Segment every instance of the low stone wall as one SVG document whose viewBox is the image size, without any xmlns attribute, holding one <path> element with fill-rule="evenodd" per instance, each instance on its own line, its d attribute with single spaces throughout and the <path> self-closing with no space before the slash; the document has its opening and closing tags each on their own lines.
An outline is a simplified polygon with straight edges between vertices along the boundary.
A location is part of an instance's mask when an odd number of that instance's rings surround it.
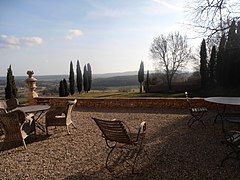
<svg viewBox="0 0 240 180">
<path fill-rule="evenodd" d="M 84 107 L 105 108 L 113 108 L 117 107 L 136 108 L 184 108 L 184 109 L 188 108 L 188 104 L 186 100 L 186 98 L 147 98 L 145 99 L 140 98 L 136 99 L 78 99 L 76 107 Z M 72 97 L 67 98 L 55 97 L 38 97 L 34 99 L 37 105 L 38 104 L 48 104 L 52 106 L 64 106 L 67 101 L 75 99 Z M 215 104 L 206 102 L 203 98 L 190 98 L 191 102 L 197 106 L 206 106 L 210 109 L 214 109 L 216 108 Z"/>
</svg>

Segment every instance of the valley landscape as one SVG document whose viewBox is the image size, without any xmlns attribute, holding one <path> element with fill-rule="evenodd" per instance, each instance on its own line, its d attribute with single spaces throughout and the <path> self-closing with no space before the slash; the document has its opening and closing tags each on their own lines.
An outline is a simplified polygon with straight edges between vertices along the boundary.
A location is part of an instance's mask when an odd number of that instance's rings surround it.
<svg viewBox="0 0 240 180">
<path fill-rule="evenodd" d="M 137 71 L 130 71 L 128 72 L 113 73 L 99 74 L 93 74 L 93 76 L 91 92 L 139 92 L 139 85 Z M 59 81 L 65 78 L 68 82 L 69 75 L 48 75 L 38 76 L 34 76 L 37 80 L 37 92 L 39 96 L 59 96 Z M 18 91 L 18 95 L 19 99 L 25 99 L 27 91 L 25 87 L 25 81 L 28 76 L 15 76 L 15 80 Z M 186 72 L 188 73 L 181 73 L 177 75 L 173 81 L 173 84 L 175 84 L 175 87 L 180 85 L 184 86 L 188 84 L 189 79 L 191 79 L 192 73 Z M 163 91 L 165 87 L 161 79 L 161 75 L 153 73 L 150 75 L 155 78 L 154 86 L 153 90 L 156 92 L 162 89 Z M 0 99 L 4 99 L 5 88 L 6 84 L 6 77 L 0 77 Z M 198 81 L 195 82 L 198 84 Z"/>
</svg>

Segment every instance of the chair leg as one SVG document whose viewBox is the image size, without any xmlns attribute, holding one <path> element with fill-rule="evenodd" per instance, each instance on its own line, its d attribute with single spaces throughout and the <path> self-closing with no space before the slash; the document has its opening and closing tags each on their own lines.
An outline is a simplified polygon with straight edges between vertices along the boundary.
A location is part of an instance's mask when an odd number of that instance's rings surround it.
<svg viewBox="0 0 240 180">
<path fill-rule="evenodd" d="M 139 155 L 142 148 L 142 141 L 144 140 L 142 140 L 139 146 L 136 156 L 135 156 L 132 168 L 132 174 L 136 173 L 134 171 L 135 165 L 137 158 Z"/>
<path fill-rule="evenodd" d="M 46 133 L 48 136 L 48 126 L 46 126 Z"/>
<path fill-rule="evenodd" d="M 188 120 L 188 123 L 187 123 L 190 128 L 196 121 L 201 122 L 202 125 L 206 128 L 206 127 L 202 119 L 201 120 L 202 116 L 203 118 L 204 112 L 200 113 L 199 113 L 195 115 L 194 114 L 190 114 L 193 116 Z"/>
<path fill-rule="evenodd" d="M 223 164 L 226 160 L 231 158 L 234 159 L 236 158 L 230 156 L 235 153 L 234 151 L 229 153 L 228 153 L 225 158 L 221 161 L 221 166 L 223 166 Z"/>
<path fill-rule="evenodd" d="M 27 149 L 26 144 L 23 138 L 23 144 L 25 149 Z"/>
<path fill-rule="evenodd" d="M 109 167 L 108 166 L 108 160 L 110 156 L 110 155 L 113 151 L 116 146 L 112 147 L 111 148 L 111 149 L 107 156 L 106 160 L 105 165 L 108 171 L 110 171 Z"/>
<path fill-rule="evenodd" d="M 69 128 L 67 124 L 66 128 L 67 128 L 68 135 L 70 135 Z"/>
<path fill-rule="evenodd" d="M 194 123 L 193 118 L 195 117 L 191 117 L 188 121 L 187 124 L 190 128 L 193 123 Z"/>
<path fill-rule="evenodd" d="M 75 129 L 77 129 L 76 125 L 72 122 L 71 124 L 72 124 Z"/>
</svg>

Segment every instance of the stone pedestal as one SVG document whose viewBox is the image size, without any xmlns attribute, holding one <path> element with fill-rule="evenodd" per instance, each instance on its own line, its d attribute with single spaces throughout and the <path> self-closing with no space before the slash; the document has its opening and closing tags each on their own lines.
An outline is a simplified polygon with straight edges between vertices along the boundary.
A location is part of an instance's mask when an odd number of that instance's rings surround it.
<svg viewBox="0 0 240 180">
<path fill-rule="evenodd" d="M 28 87 L 28 96 L 27 94 L 28 99 L 28 103 L 30 104 L 34 104 L 34 98 L 39 96 L 38 95 L 36 92 L 36 87 L 37 89 L 36 83 L 37 79 L 33 77 L 34 72 L 32 71 L 27 71 L 28 77 L 25 81 L 26 83 L 27 89 Z"/>
</svg>

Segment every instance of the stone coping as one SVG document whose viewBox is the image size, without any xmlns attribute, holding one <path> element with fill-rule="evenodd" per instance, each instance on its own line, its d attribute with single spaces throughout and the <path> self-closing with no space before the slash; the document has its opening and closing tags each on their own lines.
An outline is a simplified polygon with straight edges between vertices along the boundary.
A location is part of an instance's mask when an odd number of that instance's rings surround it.
<svg viewBox="0 0 240 180">
<path fill-rule="evenodd" d="M 102 99 L 85 99 L 77 98 L 77 102 L 76 106 L 79 107 L 84 107 L 105 108 L 115 108 L 119 107 L 132 108 L 179 108 L 188 109 L 189 107 L 186 98 L 137 98 L 123 99 L 119 99 L 113 98 L 109 99 L 100 98 Z M 35 97 L 34 100 L 36 104 L 48 104 L 52 106 L 64 106 L 67 102 L 67 101 L 75 99 L 74 97 Z M 190 102 L 196 106 L 199 107 L 204 106 L 208 108 L 209 109 L 216 109 L 216 104 L 204 101 L 204 98 L 189 98 Z M 240 107 L 236 106 L 228 106 L 229 109 L 240 109 Z"/>
</svg>

